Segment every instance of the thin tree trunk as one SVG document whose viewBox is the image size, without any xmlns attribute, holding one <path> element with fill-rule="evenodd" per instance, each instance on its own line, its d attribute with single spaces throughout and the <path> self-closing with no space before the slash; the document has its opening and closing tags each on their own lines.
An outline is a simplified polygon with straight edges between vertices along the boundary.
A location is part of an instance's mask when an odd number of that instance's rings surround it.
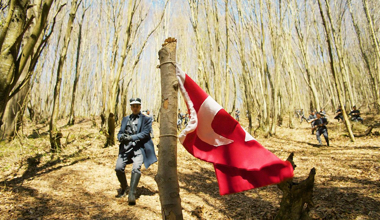
<svg viewBox="0 0 380 220">
<path fill-rule="evenodd" d="M 330 33 L 330 29 L 327 25 L 326 19 L 325 19 L 322 6 L 321 4 L 321 0 L 318 0 L 318 3 L 321 16 L 324 28 L 325 28 L 326 38 L 328 44 L 328 48 L 330 60 L 330 64 L 331 70 L 335 80 L 335 84 L 337 91 L 338 97 L 342 110 L 347 130 L 349 133 L 350 138 L 353 143 L 355 140 L 351 127 L 349 119 L 345 110 L 344 103 L 342 97 L 342 93 L 341 88 L 339 84 L 338 76 L 336 72 L 334 67 L 333 46 L 330 38 L 330 34 L 334 35 L 334 33 Z M 326 1 L 326 5 L 328 10 L 328 14 L 330 13 L 328 4 Z M 338 54 L 339 52 L 338 47 L 337 50 Z M 332 23 L 331 19 L 330 20 Z"/>
<path fill-rule="evenodd" d="M 77 86 L 79 79 L 79 70 L 80 66 L 79 63 L 81 46 L 82 32 L 83 21 L 86 11 L 87 10 L 84 10 L 82 15 L 82 19 L 80 23 L 79 24 L 79 29 L 77 46 L 76 61 L 75 76 L 74 81 L 72 94 L 71 105 L 70 109 L 68 125 L 74 125 L 75 121 L 75 115 L 74 111 L 75 105 L 75 101 Z"/>
<path fill-rule="evenodd" d="M 248 131 L 251 135 L 252 129 L 252 116 L 251 118 L 252 104 L 253 99 L 252 96 L 251 87 L 249 86 L 249 82 L 250 72 L 248 68 L 248 64 L 246 60 L 245 53 L 244 35 L 243 28 L 243 18 L 242 11 L 243 9 L 240 0 L 237 1 L 237 5 L 239 24 L 238 33 L 239 53 L 242 69 L 242 80 L 244 88 L 243 87 L 244 104 L 248 119 Z"/>
<path fill-rule="evenodd" d="M 348 3 L 350 13 L 353 23 L 355 32 L 357 36 L 357 38 L 359 42 L 359 47 L 362 55 L 365 62 L 365 66 L 369 74 L 369 77 L 371 81 L 370 85 L 371 85 L 373 93 L 374 93 L 376 101 L 376 108 L 378 114 L 380 111 L 380 98 L 379 91 L 378 87 L 379 87 L 374 71 L 371 66 L 369 57 L 368 56 L 366 52 L 365 54 L 365 49 L 363 43 L 361 31 L 352 11 L 352 9 L 351 0 L 349 0 Z"/>
<path fill-rule="evenodd" d="M 53 107 L 49 127 L 50 138 L 51 148 L 52 151 L 56 151 L 60 150 L 61 146 L 60 139 L 62 137 L 62 133 L 58 130 L 57 126 L 57 122 L 59 110 L 59 98 L 61 86 L 62 76 L 62 71 L 66 58 L 69 43 L 71 38 L 71 34 L 75 17 L 78 7 L 77 0 L 73 0 L 71 7 L 71 10 L 69 15 L 69 19 L 67 25 L 66 33 L 64 39 L 64 44 L 62 50 L 60 54 L 60 58 L 58 62 L 57 77 L 56 83 L 54 91 Z"/>
<path fill-rule="evenodd" d="M 368 23 L 370 30 L 370 34 L 373 46 L 375 49 L 377 57 L 377 64 L 378 66 L 379 65 L 380 59 L 380 48 L 376 34 L 374 28 L 373 22 L 368 9 L 368 2 L 367 0 L 363 0 L 363 6 Z M 378 79 L 380 83 L 380 68 L 377 66 L 378 70 L 378 74 L 379 79 Z"/>
<path fill-rule="evenodd" d="M 202 38 L 200 35 L 198 27 L 199 23 L 198 18 L 198 12 L 199 2 L 196 0 L 188 0 L 188 1 L 190 8 L 191 16 L 190 14 L 190 19 L 196 39 L 197 59 L 197 74 L 200 87 L 204 89 L 206 93 L 211 94 L 210 91 L 210 86 L 208 74 L 205 73 L 205 69 L 204 60 L 205 62 L 204 54 L 204 50 L 203 45 Z"/>
<path fill-rule="evenodd" d="M 161 86 L 162 96 L 160 116 L 160 136 L 158 162 L 158 170 L 155 179 L 158 186 L 161 205 L 162 217 L 164 219 L 183 219 L 181 201 L 179 194 L 179 187 L 177 169 L 177 126 L 176 126 L 178 98 L 178 81 L 176 75 L 176 67 L 171 63 L 166 62 L 176 62 L 176 39 L 170 38 L 164 41 L 169 43 L 159 51 L 159 55 L 161 74 Z"/>
</svg>

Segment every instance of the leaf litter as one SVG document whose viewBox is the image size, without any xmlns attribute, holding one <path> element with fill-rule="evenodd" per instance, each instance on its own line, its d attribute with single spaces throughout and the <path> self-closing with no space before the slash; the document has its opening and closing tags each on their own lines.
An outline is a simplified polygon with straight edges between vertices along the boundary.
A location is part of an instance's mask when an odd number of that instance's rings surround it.
<svg viewBox="0 0 380 220">
<path fill-rule="evenodd" d="M 83 118 L 79 123 L 69 127 L 64 127 L 65 120 L 60 121 L 63 134 L 62 142 L 65 148 L 59 153 L 50 153 L 48 135 L 42 135 L 36 138 L 28 138 L 16 139 L 9 143 L 1 142 L 0 173 L 0 219 L 161 219 L 161 209 L 157 185 L 154 179 L 157 169 L 157 162 L 148 169 L 142 168 L 142 176 L 137 189 L 137 206 L 128 206 L 127 198 L 115 199 L 119 186 L 114 169 L 117 156 L 118 146 L 103 148 L 105 137 L 99 131 L 99 127 L 92 127 L 92 121 Z M 369 136 L 357 138 L 353 144 L 345 134 L 344 124 L 333 122 L 328 124 L 331 146 L 318 146 L 315 135 L 311 135 L 309 124 L 296 122 L 296 129 L 290 129 L 285 126 L 278 127 L 276 136 L 266 138 L 258 132 L 255 137 L 261 144 L 280 158 L 285 160 L 291 152 L 295 153 L 294 160 L 297 166 L 294 181 L 298 182 L 306 178 L 311 168 L 315 167 L 317 171 L 313 198 L 315 206 L 310 213 L 311 219 L 380 219 L 380 143 L 379 128 L 375 128 Z M 282 195 L 281 191 L 274 185 L 225 196 L 220 196 L 217 182 L 212 164 L 194 158 L 178 142 L 178 173 L 181 201 L 184 219 L 273 219 L 279 209 Z M 33 129 L 39 129 L 40 134 L 46 134 L 47 126 L 28 124 L 22 132 L 26 135 L 32 134 Z M 153 123 L 155 137 L 159 137 L 159 124 Z M 128 182 L 130 178 L 131 165 L 127 165 L 126 171 Z M 365 130 L 365 127 L 356 124 L 354 128 Z M 154 138 L 155 147 L 158 143 L 158 138 Z M 247 126 L 245 121 L 242 126 Z"/>
</svg>

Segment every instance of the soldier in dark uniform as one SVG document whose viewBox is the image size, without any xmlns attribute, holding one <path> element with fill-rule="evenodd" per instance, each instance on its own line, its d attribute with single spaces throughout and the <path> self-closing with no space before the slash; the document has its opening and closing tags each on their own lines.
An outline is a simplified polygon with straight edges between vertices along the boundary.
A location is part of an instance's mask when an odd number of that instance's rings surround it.
<svg viewBox="0 0 380 220">
<path fill-rule="evenodd" d="M 181 130 L 182 126 L 182 121 L 183 123 L 184 116 L 181 112 L 179 108 L 178 110 L 178 114 L 177 125 L 177 130 Z"/>
<path fill-rule="evenodd" d="M 322 133 L 326 141 L 328 147 L 329 145 L 328 133 L 326 125 L 328 124 L 328 122 L 326 118 L 322 118 L 322 114 L 319 112 L 317 112 L 317 119 L 315 121 L 314 125 L 315 125 L 314 129 L 316 130 L 316 136 L 319 143 L 319 145 L 323 145 L 322 144 L 320 136 Z"/>
<path fill-rule="evenodd" d="M 239 121 L 240 111 L 237 109 L 236 109 L 235 114 L 235 118 L 238 122 Z"/>
<path fill-rule="evenodd" d="M 343 113 L 341 106 L 339 106 L 336 112 L 336 114 L 334 118 L 335 119 L 339 120 L 338 121 L 338 123 L 341 119 L 343 123 L 344 120 Z"/>
<path fill-rule="evenodd" d="M 189 119 L 189 116 L 186 112 L 184 119 L 184 126 L 186 127 L 188 123 Z"/>
<path fill-rule="evenodd" d="M 351 120 L 354 121 L 360 121 L 363 125 L 363 118 L 360 117 L 360 111 L 358 110 L 357 109 L 355 105 L 354 104 L 353 109 L 348 115 L 351 115 Z"/>
<path fill-rule="evenodd" d="M 316 114 L 314 112 L 310 112 L 310 114 L 307 120 L 307 122 L 311 124 L 312 132 L 313 135 L 314 133 L 314 125 L 315 121 L 317 118 Z"/>
<path fill-rule="evenodd" d="M 146 168 L 157 161 L 157 157 L 156 157 L 153 143 L 150 136 L 152 122 L 152 118 L 148 117 L 141 113 L 141 98 L 130 98 L 130 103 L 132 114 L 123 118 L 120 130 L 117 136 L 119 141 L 120 141 L 118 157 L 115 170 L 116 174 L 121 186 L 121 190 L 117 197 L 123 197 L 126 195 L 128 186 L 125 174 L 125 166 L 133 162 L 130 187 L 128 197 L 128 201 L 129 205 L 135 205 L 135 199 L 136 189 L 141 176 L 141 167 L 144 162 Z"/>
<path fill-rule="evenodd" d="M 325 118 L 326 117 L 326 113 L 324 109 L 322 108 L 321 107 L 320 111 L 322 118 Z"/>
<path fill-rule="evenodd" d="M 300 123 L 304 122 L 303 121 L 303 120 L 307 121 L 308 119 L 305 117 L 303 109 L 302 109 L 299 111 Z"/>
</svg>

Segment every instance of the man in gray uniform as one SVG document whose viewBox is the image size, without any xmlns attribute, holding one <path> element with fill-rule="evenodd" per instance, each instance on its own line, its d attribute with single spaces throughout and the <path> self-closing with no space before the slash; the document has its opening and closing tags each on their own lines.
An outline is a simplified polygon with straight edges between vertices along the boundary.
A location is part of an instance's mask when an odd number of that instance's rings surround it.
<svg viewBox="0 0 380 220">
<path fill-rule="evenodd" d="M 326 141 L 327 145 L 328 146 L 329 146 L 329 142 L 327 128 L 326 126 L 328 123 L 326 118 L 322 118 L 322 114 L 319 112 L 317 112 L 317 118 L 314 123 L 316 131 L 316 137 L 319 143 L 319 145 L 323 145 L 322 144 L 320 136 L 323 134 L 324 137 Z"/>
<path fill-rule="evenodd" d="M 120 130 L 117 136 L 119 141 L 121 142 L 119 146 L 119 152 L 115 170 L 116 174 L 121 186 L 121 190 L 117 197 L 123 197 L 126 195 L 128 186 L 125 174 L 125 166 L 133 162 L 130 187 L 128 197 L 128 201 L 129 205 L 136 205 L 135 198 L 136 190 L 141 174 L 141 167 L 144 162 L 146 168 L 157 161 L 154 149 L 154 146 L 150 136 L 152 122 L 152 118 L 146 116 L 141 113 L 141 98 L 130 98 L 130 103 L 132 114 L 123 118 Z"/>
<path fill-rule="evenodd" d="M 314 129 L 315 131 L 314 126 L 315 122 L 317 119 L 316 113 L 311 111 L 309 116 L 307 120 L 307 122 L 311 124 L 312 136 L 314 133 Z"/>
</svg>

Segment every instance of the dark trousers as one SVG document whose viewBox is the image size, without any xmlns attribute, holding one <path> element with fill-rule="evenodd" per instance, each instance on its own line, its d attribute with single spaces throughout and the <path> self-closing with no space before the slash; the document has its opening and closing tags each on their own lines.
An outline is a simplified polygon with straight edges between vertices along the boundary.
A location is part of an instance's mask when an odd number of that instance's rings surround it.
<svg viewBox="0 0 380 220">
<path fill-rule="evenodd" d="M 130 163 L 133 163 L 132 169 L 132 173 L 137 173 L 141 174 L 141 167 L 143 163 L 143 156 L 140 148 L 136 150 L 133 150 L 127 153 L 127 152 L 120 153 L 117 160 L 116 165 L 115 171 L 124 173 L 125 171 L 125 166 Z"/>
<path fill-rule="evenodd" d="M 304 122 L 303 121 L 303 120 L 307 121 L 307 119 L 303 114 L 300 118 L 300 123 Z"/>
<path fill-rule="evenodd" d="M 326 128 L 322 129 L 318 129 L 316 132 L 316 137 L 320 145 L 321 143 L 322 145 L 321 137 L 320 139 L 321 134 L 323 135 L 326 141 L 327 145 L 328 146 L 329 146 L 328 133 Z"/>
<path fill-rule="evenodd" d="M 333 118 L 338 120 L 339 123 L 340 120 L 344 121 L 344 119 L 343 115 L 339 115 Z"/>
<path fill-rule="evenodd" d="M 359 116 L 354 116 L 350 119 L 353 121 L 359 121 L 363 122 L 363 119 Z"/>
</svg>

